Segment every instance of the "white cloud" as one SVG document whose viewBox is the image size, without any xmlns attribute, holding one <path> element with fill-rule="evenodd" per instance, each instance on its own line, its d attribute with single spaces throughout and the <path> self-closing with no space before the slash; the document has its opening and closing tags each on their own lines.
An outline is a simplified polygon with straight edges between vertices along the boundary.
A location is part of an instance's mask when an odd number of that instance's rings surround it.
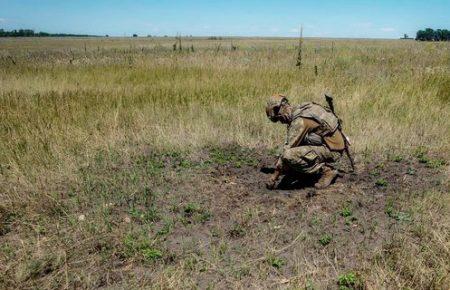
<svg viewBox="0 0 450 290">
<path fill-rule="evenodd" d="M 384 27 L 380 29 L 381 31 L 386 32 L 392 32 L 396 30 L 395 28 L 389 27 Z"/>
<path fill-rule="evenodd" d="M 277 32 L 280 30 L 278 28 L 272 27 L 274 28 L 270 28 L 270 32 Z"/>
<path fill-rule="evenodd" d="M 0 18 L 0 23 L 5 23 L 6 21 L 6 19 L 2 18 Z"/>
<path fill-rule="evenodd" d="M 293 28 L 289 30 L 289 32 L 294 33 L 299 33 L 300 32 L 300 28 Z"/>
</svg>

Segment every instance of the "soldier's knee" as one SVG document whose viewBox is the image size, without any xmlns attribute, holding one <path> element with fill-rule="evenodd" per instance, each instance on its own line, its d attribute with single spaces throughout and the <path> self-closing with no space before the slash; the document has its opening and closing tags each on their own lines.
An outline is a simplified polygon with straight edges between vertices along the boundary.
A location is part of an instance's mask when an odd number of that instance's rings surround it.
<svg viewBox="0 0 450 290">
<path fill-rule="evenodd" d="M 313 154 L 314 152 L 310 150 L 311 149 L 306 146 L 299 146 L 301 147 L 297 147 L 285 150 L 285 151 L 281 157 L 284 164 L 288 165 L 303 166 L 307 166 L 309 162 L 308 163 L 308 159 L 315 158 L 311 155 L 311 151 Z"/>
</svg>

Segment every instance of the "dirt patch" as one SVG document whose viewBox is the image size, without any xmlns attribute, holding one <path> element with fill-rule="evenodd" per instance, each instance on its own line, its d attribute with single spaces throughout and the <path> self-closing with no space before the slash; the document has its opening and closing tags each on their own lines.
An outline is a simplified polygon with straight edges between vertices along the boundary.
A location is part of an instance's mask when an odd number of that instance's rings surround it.
<svg viewBox="0 0 450 290">
<path fill-rule="evenodd" d="M 205 263 L 214 263 L 211 259 L 220 247 L 225 247 L 226 258 L 235 264 L 239 283 L 246 287 L 255 286 L 254 281 L 264 273 L 265 282 L 259 286 L 276 285 L 286 277 L 321 281 L 319 286 L 329 287 L 336 284 L 328 277 L 336 277 L 339 273 L 354 269 L 365 271 L 364 265 L 368 263 L 368 257 L 382 250 L 382 246 L 393 237 L 392 225 L 401 221 L 408 222 L 410 213 L 395 213 L 394 204 L 398 194 L 421 192 L 442 187 L 442 175 L 440 171 L 412 158 L 396 162 L 383 160 L 360 164 L 356 174 L 346 174 L 327 189 L 317 191 L 310 180 L 284 190 L 279 189 L 271 191 L 264 188 L 268 176 L 260 171 L 262 167 L 270 165 L 273 160 L 266 152 L 256 151 L 244 158 L 258 160 L 251 165 L 236 166 L 232 161 L 221 164 L 212 164 L 207 168 L 196 173 L 177 189 L 188 194 L 183 198 L 200 203 L 212 213 L 211 219 L 206 223 L 199 225 L 193 225 L 187 230 L 176 230 L 168 239 L 173 245 L 173 240 L 179 240 L 178 244 L 185 244 L 189 236 L 188 242 L 196 245 L 197 255 L 204 257 Z M 209 275 L 199 275 L 199 281 L 228 288 L 232 283 L 219 278 L 224 275 L 234 277 L 232 273 L 222 273 L 215 268 L 234 268 L 219 259 L 213 268 L 208 267 Z M 187 251 L 181 252 L 179 248 L 168 246 L 169 250 L 183 256 Z M 258 274 L 245 271 L 249 267 L 258 267 Z M 275 256 L 284 266 L 271 265 Z M 323 246 L 321 240 L 331 240 Z M 323 269 L 320 274 L 316 274 L 317 268 Z"/>
<path fill-rule="evenodd" d="M 314 190 L 314 178 L 302 177 L 282 189 L 267 190 L 264 185 L 269 176 L 261 172 L 261 168 L 272 165 L 275 160 L 266 149 L 253 150 L 233 145 L 220 148 L 210 148 L 186 155 L 178 152 L 157 154 L 150 151 L 122 160 L 116 155 L 109 159 L 99 158 L 97 163 L 79 169 L 79 183 L 65 186 L 68 191 L 55 194 L 52 215 L 41 214 L 38 219 L 24 218 L 2 211 L 0 234 L 2 260 L 7 267 L 0 279 L 8 286 L 20 286 L 32 288 L 44 282 L 55 283 L 55 287 L 66 283 L 88 288 L 117 286 L 124 288 L 158 285 L 162 288 L 271 288 L 312 285 L 318 288 L 335 288 L 338 277 L 349 272 L 364 280 L 367 285 L 374 262 L 386 253 L 385 249 L 392 245 L 397 249 L 403 249 L 395 242 L 397 233 L 416 230 L 415 213 L 401 205 L 401 201 L 432 191 L 445 191 L 445 167 L 433 157 L 410 157 L 395 161 L 385 159 L 358 164 L 357 174 L 346 174 L 327 189 Z M 33 266 L 41 262 L 36 257 L 46 257 L 57 252 L 54 265 L 47 273 Z M 27 275 L 27 281 L 18 281 L 15 272 L 23 268 L 24 273 L 39 273 Z M 29 242 L 18 250 L 12 246 L 25 239 Z M 428 286 L 437 281 L 430 278 Z"/>
</svg>

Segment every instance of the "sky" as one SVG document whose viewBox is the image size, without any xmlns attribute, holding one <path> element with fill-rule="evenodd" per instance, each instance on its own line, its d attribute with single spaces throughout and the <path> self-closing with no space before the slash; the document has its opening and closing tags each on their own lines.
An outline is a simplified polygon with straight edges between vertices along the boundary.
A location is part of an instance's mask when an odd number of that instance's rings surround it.
<svg viewBox="0 0 450 290">
<path fill-rule="evenodd" d="M 303 25 L 303 36 L 308 37 L 384 38 L 399 38 L 405 33 L 411 36 L 415 36 L 416 31 L 428 27 L 450 29 L 450 0 L 428 0 L 424 1 L 414 0 L 311 0 L 307 1 L 243 0 L 193 1 L 177 0 L 170 1 L 136 0 L 0 0 L 0 29 L 10 30 L 24 28 L 53 33 L 68 33 L 119 36 L 128 36 L 135 33 L 141 36 L 152 35 L 177 35 L 210 36 L 214 35 L 227 36 L 299 36 L 299 26 Z"/>
</svg>

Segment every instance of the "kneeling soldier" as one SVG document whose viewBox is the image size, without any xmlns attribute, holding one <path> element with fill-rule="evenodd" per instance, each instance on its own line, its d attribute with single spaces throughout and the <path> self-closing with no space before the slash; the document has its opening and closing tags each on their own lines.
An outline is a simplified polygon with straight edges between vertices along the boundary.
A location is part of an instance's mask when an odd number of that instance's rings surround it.
<svg viewBox="0 0 450 290">
<path fill-rule="evenodd" d="M 290 105 L 286 97 L 282 95 L 275 95 L 269 98 L 266 109 L 267 117 L 273 122 L 280 122 L 287 125 L 287 134 L 286 141 L 283 147 L 283 151 L 277 162 L 274 174 L 267 183 L 267 188 L 271 189 L 275 188 L 276 183 L 280 175 L 290 172 L 313 174 L 319 173 L 322 176 L 314 186 L 319 189 L 325 188 L 331 184 L 338 174 L 337 170 L 333 167 L 333 163 L 339 159 L 345 149 L 345 143 L 343 134 L 339 129 L 339 120 L 330 110 L 312 102 L 303 103 L 297 106 Z"/>
</svg>

